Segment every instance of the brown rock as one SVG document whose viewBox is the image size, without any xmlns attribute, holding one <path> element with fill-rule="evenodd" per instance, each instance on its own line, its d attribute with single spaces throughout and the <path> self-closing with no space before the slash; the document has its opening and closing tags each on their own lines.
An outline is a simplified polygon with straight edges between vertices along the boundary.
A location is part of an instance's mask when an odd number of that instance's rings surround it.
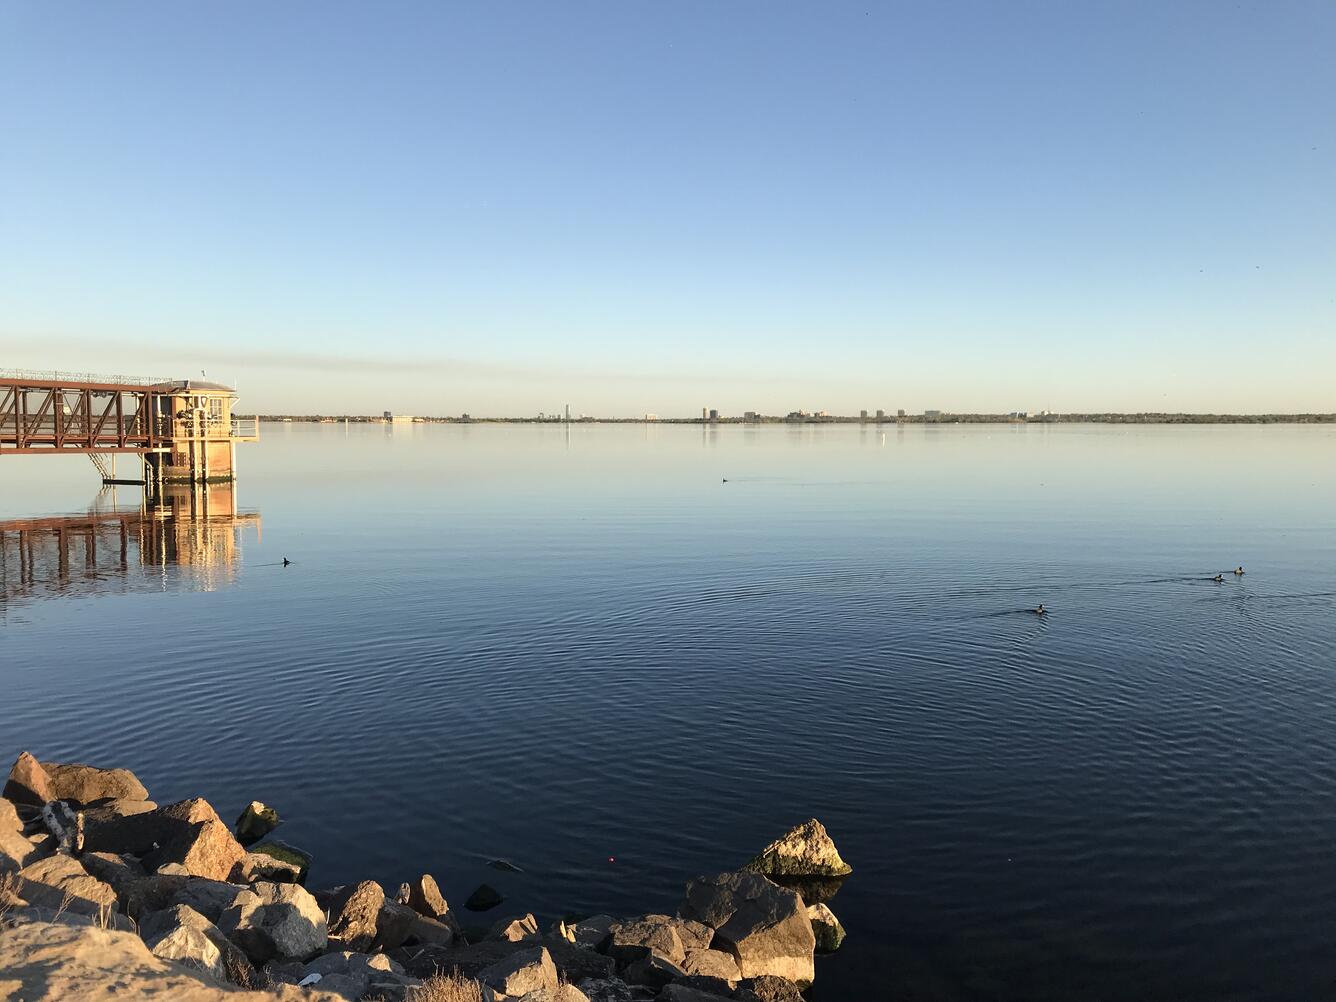
<svg viewBox="0 0 1336 1002">
<path fill-rule="evenodd" d="M 139 931 L 150 951 L 157 957 L 200 969 L 219 981 L 227 981 L 230 970 L 244 979 L 242 972 L 250 971 L 251 965 L 241 950 L 229 941 L 209 920 L 189 906 L 178 904 L 166 910 L 150 913 L 141 921 Z"/>
<path fill-rule="evenodd" d="M 3 792 L 5 798 L 15 803 L 39 806 L 57 798 L 54 787 L 49 776 L 35 757 L 25 751 L 20 754 L 12 767 Z"/>
<path fill-rule="evenodd" d="M 704 923 L 714 929 L 713 948 L 725 950 L 733 955 L 744 978 L 773 974 L 807 986 L 814 978 L 815 937 L 803 901 L 796 892 L 781 887 L 757 874 L 740 871 L 695 879 L 688 883 L 685 900 L 678 910 L 682 917 Z"/>
<path fill-rule="evenodd" d="M 537 921 L 534 915 L 529 913 L 522 916 L 502 919 L 493 925 L 486 938 L 494 940 L 502 940 L 513 942 L 533 941 L 541 939 Z"/>
<path fill-rule="evenodd" d="M 437 918 L 450 910 L 433 877 L 429 874 L 423 874 L 417 880 L 404 884 L 401 890 L 401 903 L 408 905 L 421 914 L 430 918 Z"/>
<path fill-rule="evenodd" d="M 804 1002 L 801 992 L 796 984 L 781 977 L 767 975 L 742 980 L 733 996 L 739 1002 Z"/>
<path fill-rule="evenodd" d="M 377 916 L 377 930 L 375 946 L 376 950 L 387 951 L 396 949 L 406 943 L 411 930 L 416 920 L 423 917 L 407 905 L 385 900 Z"/>
<path fill-rule="evenodd" d="M 179 864 L 188 874 L 227 881 L 246 853 L 206 800 L 194 798 L 141 813 L 113 818 L 100 823 L 85 825 L 85 850 L 142 855 L 145 868 L 153 871 L 172 863 Z"/>
<path fill-rule="evenodd" d="M 377 939 L 379 913 L 386 902 L 383 888 L 375 881 L 363 881 L 357 884 L 346 887 L 334 896 L 329 906 L 329 920 L 328 933 L 330 938 L 340 943 L 347 951 L 366 952 Z"/>
<path fill-rule="evenodd" d="M 83 805 L 107 799 L 137 801 L 145 801 L 149 799 L 147 790 L 132 772 L 122 768 L 104 769 L 77 763 L 63 764 L 47 762 L 41 765 L 49 777 L 57 798 Z"/>
<path fill-rule="evenodd" d="M 852 868 L 843 860 L 824 826 L 817 819 L 811 819 L 794 828 L 762 850 L 744 869 L 767 876 L 806 877 L 842 877 L 852 872 Z"/>
<path fill-rule="evenodd" d="M 21 834 L 24 826 L 13 803 L 9 800 L 0 798 L 0 832 L 10 831 Z"/>
<path fill-rule="evenodd" d="M 709 949 L 688 949 L 680 966 L 688 976 L 716 979 L 725 983 L 730 990 L 742 977 L 734 957 L 724 951 Z"/>
<path fill-rule="evenodd" d="M 31 842 L 20 833 L 6 827 L 0 827 L 0 873 L 17 871 L 40 858 L 43 854 L 42 849 Z"/>
<path fill-rule="evenodd" d="M 534 946 L 518 950 L 505 959 L 482 970 L 477 979 L 490 988 L 507 996 L 520 996 L 543 989 L 555 989 L 558 983 L 557 970 L 547 949 L 541 946 Z"/>
<path fill-rule="evenodd" d="M 78 860 L 68 856 L 57 855 L 30 864 L 19 871 L 16 890 L 20 897 L 32 905 L 88 915 L 114 910 L 117 903 L 117 897 L 112 887 L 88 873 Z"/>
</svg>

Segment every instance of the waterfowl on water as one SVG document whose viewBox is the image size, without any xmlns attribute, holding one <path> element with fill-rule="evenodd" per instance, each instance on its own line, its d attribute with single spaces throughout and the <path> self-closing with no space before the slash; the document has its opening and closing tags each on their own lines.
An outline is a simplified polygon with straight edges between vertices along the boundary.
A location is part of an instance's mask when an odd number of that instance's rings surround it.
<svg viewBox="0 0 1336 1002">
<path fill-rule="evenodd" d="M 1223 583 L 1223 574 L 1217 574 L 1214 578 L 1210 579 L 1216 583 Z"/>
<path fill-rule="evenodd" d="M 1038 607 L 1032 610 L 1034 614 L 1039 615 L 1044 615 L 1048 612 L 1042 602 Z"/>
<path fill-rule="evenodd" d="M 1239 566 L 1233 572 L 1235 576 L 1242 576 L 1245 572 L 1243 567 Z"/>
<path fill-rule="evenodd" d="M 291 561 L 287 558 L 285 556 L 282 560 L 282 566 L 286 567 L 290 565 Z"/>
</svg>

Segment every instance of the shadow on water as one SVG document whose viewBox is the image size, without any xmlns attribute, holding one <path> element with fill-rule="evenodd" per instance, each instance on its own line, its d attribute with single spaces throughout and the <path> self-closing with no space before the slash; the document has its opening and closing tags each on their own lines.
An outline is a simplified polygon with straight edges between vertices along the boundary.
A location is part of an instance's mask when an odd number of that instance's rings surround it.
<svg viewBox="0 0 1336 1002">
<path fill-rule="evenodd" d="M 91 595 L 176 590 L 215 591 L 234 582 L 241 558 L 244 530 L 252 526 L 259 537 L 260 514 L 238 511 L 231 483 L 166 488 L 163 494 L 132 508 L 96 503 L 84 513 L 0 521 L 0 612 L 35 600 L 86 597 Z"/>
</svg>

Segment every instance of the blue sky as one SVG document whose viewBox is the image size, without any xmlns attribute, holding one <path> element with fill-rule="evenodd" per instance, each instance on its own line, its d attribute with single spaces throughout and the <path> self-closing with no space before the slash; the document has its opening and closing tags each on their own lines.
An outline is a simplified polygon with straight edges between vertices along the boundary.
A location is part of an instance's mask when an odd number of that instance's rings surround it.
<svg viewBox="0 0 1336 1002">
<path fill-rule="evenodd" d="M 626 3 L 0 3 L 0 365 L 209 376 L 238 381 L 248 405 L 264 411 L 530 413 L 559 407 L 609 415 L 814 408 L 1336 410 L 1336 3 L 1322 2 Z"/>
</svg>

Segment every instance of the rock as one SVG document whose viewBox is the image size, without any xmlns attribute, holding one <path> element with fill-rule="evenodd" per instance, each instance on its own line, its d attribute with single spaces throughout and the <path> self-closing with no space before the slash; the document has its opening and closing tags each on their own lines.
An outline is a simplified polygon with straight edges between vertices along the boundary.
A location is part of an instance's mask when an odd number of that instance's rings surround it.
<svg viewBox="0 0 1336 1002">
<path fill-rule="evenodd" d="M 612 925 L 618 921 L 610 915 L 600 914 L 583 919 L 572 924 L 570 930 L 576 945 L 597 949 L 601 949 L 609 938 Z"/>
<path fill-rule="evenodd" d="M 784 978 L 775 976 L 761 976 L 742 980 L 734 994 L 733 998 L 739 1002 L 804 1002 L 801 992 L 796 984 Z"/>
<path fill-rule="evenodd" d="M 433 945 L 449 945 L 455 941 L 456 937 L 455 931 L 449 926 L 441 921 L 414 913 L 404 942 L 411 943 Z"/>
<path fill-rule="evenodd" d="M 520 996 L 542 989 L 556 989 L 558 982 L 557 970 L 547 949 L 542 946 L 534 946 L 518 950 L 505 959 L 482 970 L 477 977 L 483 984 L 507 996 Z"/>
<path fill-rule="evenodd" d="M 21 836 L 24 826 L 13 803 L 6 799 L 0 799 L 0 833 L 12 832 Z"/>
<path fill-rule="evenodd" d="M 559 972 L 564 979 L 573 983 L 577 983 L 590 978 L 611 978 L 616 970 L 615 960 L 588 948 L 573 945 L 564 940 L 547 939 L 543 942 L 547 947 Z"/>
<path fill-rule="evenodd" d="M 846 935 L 845 930 L 833 912 L 824 904 L 814 904 L 807 907 L 807 914 L 812 926 L 816 942 L 817 952 L 829 953 L 838 950 Z"/>
<path fill-rule="evenodd" d="M 785 977 L 802 985 L 810 984 L 814 976 L 815 937 L 804 904 L 796 892 L 781 887 L 755 873 L 741 871 L 690 880 L 679 914 L 684 918 L 701 922 L 715 930 L 712 946 L 733 954 L 743 978 L 768 974 Z"/>
<path fill-rule="evenodd" d="M 626 967 L 622 976 L 630 983 L 660 988 L 685 975 L 681 967 L 673 960 L 655 951 L 651 951 Z"/>
<path fill-rule="evenodd" d="M 136 931 L 137 925 L 131 919 L 117 912 L 79 913 L 71 911 L 67 908 L 57 908 L 29 905 L 20 898 L 14 898 L 14 907 L 19 909 L 4 916 L 4 922 L 0 929 L 7 925 L 23 922 L 102 928 L 115 930 Z M 4 898 L 4 891 L 0 888 L 0 898 Z M 0 987 L 5 983 L 0 978 Z"/>
<path fill-rule="evenodd" d="M 112 887 L 88 873 L 78 860 L 68 856 L 56 855 L 30 864 L 18 872 L 16 893 L 31 905 L 84 914 L 108 913 L 115 910 L 117 898 Z"/>
<path fill-rule="evenodd" d="M 844 876 L 852 872 L 852 868 L 844 862 L 823 825 L 815 819 L 810 819 L 773 842 L 742 869 L 768 876 L 827 877 Z"/>
<path fill-rule="evenodd" d="M 555 988 L 547 989 L 540 989 L 521 996 L 518 1002 L 589 1002 L 588 996 L 582 991 L 574 986 L 567 983 L 559 983 Z"/>
<path fill-rule="evenodd" d="M 368 976 L 385 973 L 402 974 L 404 969 L 384 953 L 369 954 L 359 952 L 343 951 L 325 954 L 306 964 L 303 969 L 305 974 L 318 973 L 323 975 L 336 974 L 364 974 Z"/>
<path fill-rule="evenodd" d="M 62 764 L 42 762 L 42 767 L 49 778 L 57 799 L 67 800 L 82 806 L 105 800 L 149 801 L 148 792 L 133 773 L 123 768 L 104 769 L 77 763 Z"/>
<path fill-rule="evenodd" d="M 313 857 L 305 851 L 280 840 L 276 839 L 270 839 L 250 847 L 250 853 L 267 855 L 280 862 L 296 867 L 299 874 L 294 882 L 304 884 L 310 867 L 313 861 Z"/>
<path fill-rule="evenodd" d="M 43 855 L 43 850 L 23 836 L 20 832 L 7 827 L 0 826 L 0 873 L 17 871 L 37 860 Z M 7 804 L 10 802 L 0 800 L 0 804 Z"/>
<path fill-rule="evenodd" d="M 464 907 L 472 911 L 485 911 L 498 906 L 505 900 L 497 890 L 486 884 L 482 884 L 466 899 Z"/>
<path fill-rule="evenodd" d="M 499 920 L 488 933 L 487 939 L 517 942 L 541 939 L 536 917 L 529 913 L 519 917 Z"/>
<path fill-rule="evenodd" d="M 648 915 L 641 918 L 612 923 L 608 938 L 601 949 L 623 966 L 645 958 L 654 952 L 677 964 L 683 959 L 686 948 L 679 933 L 680 920 L 661 915 Z"/>
<path fill-rule="evenodd" d="M 673 984 L 666 987 L 657 997 L 660 1002 L 720 1002 L 731 997 L 727 994 L 718 994 L 680 984 Z"/>
<path fill-rule="evenodd" d="M 741 979 L 741 973 L 733 956 L 723 951 L 710 949 L 688 949 L 680 966 L 688 976 L 715 979 L 726 984 L 730 991 Z"/>
<path fill-rule="evenodd" d="M 647 1002 L 655 998 L 655 993 L 641 986 L 632 986 L 618 979 L 607 978 L 581 980 L 579 987 L 591 1002 Z"/>
<path fill-rule="evenodd" d="M 20 754 L 12 767 L 7 781 L 3 789 L 3 797 L 17 804 L 40 806 L 57 798 L 54 787 L 49 776 L 35 757 L 25 751 Z"/>
<path fill-rule="evenodd" d="M 191 875 L 227 880 L 246 854 L 206 800 L 194 798 L 142 813 L 114 818 L 101 823 L 85 825 L 85 851 L 106 851 L 119 854 L 127 853 L 142 856 L 145 869 L 155 872 L 167 864 L 178 863 Z"/>
<path fill-rule="evenodd" d="M 239 906 L 258 907 L 261 902 L 260 897 L 248 888 L 229 883 L 200 878 L 189 877 L 171 897 L 172 903 L 190 907 L 212 922 L 217 923 L 228 909 Z"/>
<path fill-rule="evenodd" d="M 375 881 L 363 881 L 358 884 L 346 887 L 336 895 L 329 905 L 328 933 L 330 938 L 343 945 L 346 949 L 364 953 L 376 940 L 378 928 L 378 917 L 385 900 L 383 888 Z"/>
<path fill-rule="evenodd" d="M 26 922 L 0 934 L 0 991 L 5 997 L 34 1002 L 101 1002 L 114 999 L 161 1002 L 345 1002 L 338 995 L 283 986 L 273 992 L 242 994 L 230 986 L 210 984 L 188 970 L 152 955 L 143 941 L 134 933 L 106 930 L 91 925 L 73 926 Z"/>
<path fill-rule="evenodd" d="M 237 819 L 234 828 L 235 837 L 243 847 L 249 846 L 263 838 L 277 828 L 281 821 L 277 811 L 258 801 L 252 801 Z"/>
<path fill-rule="evenodd" d="M 403 975 L 373 975 L 364 998 L 368 1000 L 378 1000 L 378 1002 L 417 1002 L 417 998 L 410 995 L 414 989 L 424 984 L 421 980 Z"/>
<path fill-rule="evenodd" d="M 400 892 L 400 903 L 407 905 L 426 917 L 437 918 L 449 912 L 449 907 L 433 877 L 429 874 L 424 874 L 414 881 L 402 885 Z"/>
<path fill-rule="evenodd" d="M 150 800 L 111 799 L 97 802 L 82 809 L 86 828 L 90 825 L 95 826 L 121 818 L 149 812 L 157 809 L 158 805 Z"/>
<path fill-rule="evenodd" d="M 401 946 L 407 941 L 416 919 L 423 917 L 406 905 L 395 902 L 386 901 L 382 905 L 377 917 L 377 935 L 375 945 L 378 950 L 389 951 Z"/>
<path fill-rule="evenodd" d="M 796 877 L 775 875 L 767 878 L 780 885 L 796 891 L 807 905 L 829 902 L 835 897 L 846 881 L 847 877 Z"/>
<path fill-rule="evenodd" d="M 141 865 L 131 856 L 124 856 L 108 853 L 93 852 L 83 854 L 79 859 L 81 864 L 88 873 L 111 886 L 119 901 L 123 903 L 129 890 L 139 881 L 143 880 L 146 875 Z"/>
<path fill-rule="evenodd" d="M 240 865 L 238 877 L 248 883 L 258 881 L 300 883 L 304 875 L 304 866 L 279 859 L 266 853 L 246 852 Z"/>
<path fill-rule="evenodd" d="M 312 895 L 299 885 L 280 883 L 257 883 L 249 889 L 259 900 L 258 905 L 244 899 L 221 914 L 218 926 L 227 937 L 241 948 L 255 965 L 259 966 L 272 959 L 305 960 L 324 950 L 328 939 L 327 920 Z"/>
<path fill-rule="evenodd" d="M 243 972 L 249 972 L 251 966 L 245 955 L 220 932 L 212 922 L 190 907 L 177 904 L 169 909 L 148 914 L 140 923 L 140 934 L 154 956 L 200 968 L 218 981 L 229 981 L 229 971 L 240 980 L 244 978 Z"/>
</svg>

